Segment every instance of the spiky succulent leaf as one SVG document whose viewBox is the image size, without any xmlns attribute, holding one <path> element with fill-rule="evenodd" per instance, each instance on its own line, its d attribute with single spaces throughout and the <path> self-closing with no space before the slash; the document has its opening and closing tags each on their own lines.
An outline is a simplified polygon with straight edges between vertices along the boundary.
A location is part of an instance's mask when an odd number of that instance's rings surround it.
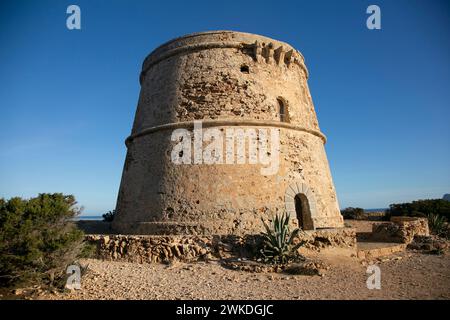
<svg viewBox="0 0 450 320">
<path fill-rule="evenodd" d="M 297 228 L 291 232 L 289 227 L 290 215 L 285 213 L 280 216 L 276 215 L 269 226 L 262 218 L 263 225 L 265 230 L 262 234 L 263 240 L 263 247 L 260 251 L 264 261 L 275 263 L 286 263 L 296 256 L 298 248 L 305 243 L 302 241 L 295 245 L 293 245 L 294 240 L 298 235 L 301 230 Z"/>
</svg>

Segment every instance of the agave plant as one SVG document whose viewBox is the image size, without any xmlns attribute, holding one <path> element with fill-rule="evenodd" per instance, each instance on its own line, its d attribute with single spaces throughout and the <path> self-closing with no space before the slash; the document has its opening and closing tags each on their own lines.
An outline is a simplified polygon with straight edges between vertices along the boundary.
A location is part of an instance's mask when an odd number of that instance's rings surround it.
<svg viewBox="0 0 450 320">
<path fill-rule="evenodd" d="M 445 229 L 446 225 L 446 221 L 445 217 L 441 216 L 440 215 L 432 213 L 428 215 L 428 223 L 430 228 L 433 233 L 439 236 L 440 235 L 444 234 Z"/>
<path fill-rule="evenodd" d="M 294 245 L 294 240 L 301 230 L 297 228 L 291 232 L 289 227 L 290 215 L 285 213 L 280 216 L 277 213 L 270 226 L 261 218 L 263 224 L 265 228 L 265 232 L 262 233 L 263 241 L 263 247 L 260 252 L 265 262 L 285 264 L 298 257 L 297 249 L 305 243 L 302 241 Z"/>
</svg>

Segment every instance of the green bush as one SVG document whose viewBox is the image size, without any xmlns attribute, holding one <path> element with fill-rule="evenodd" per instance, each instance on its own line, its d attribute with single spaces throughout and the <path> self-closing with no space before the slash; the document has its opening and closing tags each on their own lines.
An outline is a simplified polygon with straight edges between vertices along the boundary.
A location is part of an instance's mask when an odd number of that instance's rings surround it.
<svg viewBox="0 0 450 320">
<path fill-rule="evenodd" d="M 344 219 L 362 219 L 364 216 L 364 209 L 360 208 L 357 208 L 349 207 L 342 210 L 341 209 L 341 213 Z"/>
<path fill-rule="evenodd" d="M 104 223 L 105 222 L 112 222 L 114 219 L 115 214 L 115 210 L 111 211 L 109 211 L 106 213 L 102 215 Z"/>
<path fill-rule="evenodd" d="M 431 232 L 436 235 L 441 236 L 446 234 L 447 227 L 446 225 L 446 221 L 445 217 L 434 214 L 432 213 L 428 215 L 428 224 Z"/>
<path fill-rule="evenodd" d="M 284 264 L 297 259 L 299 256 L 297 249 L 305 242 L 300 242 L 294 245 L 294 240 L 298 235 L 301 230 L 297 228 L 291 232 L 289 226 L 290 217 L 288 213 L 281 216 L 276 215 L 270 226 L 265 223 L 263 219 L 261 219 L 266 231 L 262 233 L 263 241 L 263 246 L 260 252 L 264 261 L 271 263 L 279 263 Z"/>
<path fill-rule="evenodd" d="M 450 202 L 442 199 L 430 199 L 428 200 L 419 200 L 408 203 L 395 204 L 391 204 L 386 212 L 388 217 L 395 216 L 404 216 L 427 217 L 431 214 L 438 215 L 443 217 L 449 221 L 450 219 Z"/>
<path fill-rule="evenodd" d="M 8 200 L 0 199 L 0 286 L 24 285 L 42 283 L 53 284 L 65 276 L 66 267 L 74 261 L 82 250 L 83 233 L 75 225 L 71 220 L 81 211 L 76 206 L 75 198 L 71 195 L 64 195 L 60 193 L 53 194 L 40 194 L 36 197 L 27 200 L 17 197 L 12 198 Z"/>
</svg>

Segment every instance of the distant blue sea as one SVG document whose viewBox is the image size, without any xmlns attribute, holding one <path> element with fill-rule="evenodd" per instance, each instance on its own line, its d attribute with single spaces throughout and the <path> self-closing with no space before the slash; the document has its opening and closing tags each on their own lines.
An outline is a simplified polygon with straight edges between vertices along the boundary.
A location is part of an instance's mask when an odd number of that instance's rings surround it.
<svg viewBox="0 0 450 320">
<path fill-rule="evenodd" d="M 98 220 L 103 220 L 102 216 L 85 215 L 82 215 L 77 217 L 73 220 L 89 220 L 93 221 Z"/>
<path fill-rule="evenodd" d="M 103 218 L 102 216 L 88 215 L 83 215 L 75 218 L 74 220 L 86 220 L 95 221 L 99 221 L 103 220 Z M 364 209 L 365 212 L 378 212 L 387 210 L 389 208 L 374 208 L 370 209 Z"/>
<path fill-rule="evenodd" d="M 103 220 L 103 218 L 102 216 L 88 215 L 83 215 L 75 218 L 74 220 L 86 220 L 95 221 L 99 221 Z M 378 212 L 387 210 L 389 208 L 374 208 L 370 209 L 364 209 L 365 212 Z"/>
</svg>

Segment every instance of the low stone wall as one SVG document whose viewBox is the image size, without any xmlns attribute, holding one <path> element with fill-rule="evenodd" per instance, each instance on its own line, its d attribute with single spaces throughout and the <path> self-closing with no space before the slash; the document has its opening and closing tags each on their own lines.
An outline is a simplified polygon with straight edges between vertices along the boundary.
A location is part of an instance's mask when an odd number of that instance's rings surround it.
<svg viewBox="0 0 450 320">
<path fill-rule="evenodd" d="M 446 239 L 435 236 L 431 236 L 417 235 L 412 242 L 408 245 L 408 249 L 422 251 L 428 253 L 434 253 L 438 254 L 443 253 L 449 250 L 450 246 L 450 241 Z"/>
<path fill-rule="evenodd" d="M 85 240 L 97 246 L 97 254 L 99 258 L 107 260 L 116 260 L 143 263 L 150 263 L 163 262 L 173 260 L 188 261 L 197 260 L 201 258 L 207 258 L 207 254 L 211 254 L 211 248 L 213 248 L 213 239 L 207 237 L 167 236 L 144 236 L 110 235 L 87 235 Z"/>
<path fill-rule="evenodd" d="M 308 249 L 316 250 L 318 251 L 323 248 L 334 247 L 348 248 L 352 248 L 356 247 L 356 228 L 340 228 L 338 229 L 321 229 L 313 231 L 302 232 L 299 238 L 304 241 L 306 241 L 305 246 Z"/>
<path fill-rule="evenodd" d="M 392 217 L 390 222 L 381 223 L 373 225 L 371 240 L 383 242 L 393 242 L 404 243 L 408 244 L 412 242 L 415 236 L 428 236 L 429 234 L 428 222 L 427 218 L 405 217 Z"/>
<path fill-rule="evenodd" d="M 102 259 L 142 263 L 148 263 L 169 262 L 175 260 L 188 262 L 200 260 L 219 259 L 225 259 L 233 257 L 247 258 L 251 259 L 257 255 L 263 237 L 259 235 L 236 236 L 232 235 L 218 236 L 199 236 L 181 235 L 165 236 L 107 235 L 86 235 L 86 241 L 97 246 L 97 256 Z M 326 229 L 306 232 L 302 232 L 296 241 L 305 241 L 305 248 L 319 251 L 324 248 L 333 247 L 356 248 L 356 231 L 352 228 L 341 228 L 339 229 Z"/>
</svg>

